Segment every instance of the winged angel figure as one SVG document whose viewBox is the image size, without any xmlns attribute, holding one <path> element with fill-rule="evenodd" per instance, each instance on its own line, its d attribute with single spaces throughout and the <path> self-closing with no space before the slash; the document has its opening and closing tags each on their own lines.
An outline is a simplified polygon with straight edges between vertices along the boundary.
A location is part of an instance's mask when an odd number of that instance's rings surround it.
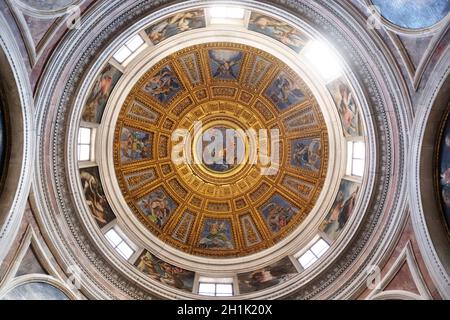
<svg viewBox="0 0 450 320">
<path fill-rule="evenodd" d="M 213 50 L 209 52 L 209 56 L 212 62 L 212 74 L 213 78 L 234 79 L 238 80 L 240 65 L 243 55 L 243 53 L 239 51 L 221 50 Z"/>
</svg>

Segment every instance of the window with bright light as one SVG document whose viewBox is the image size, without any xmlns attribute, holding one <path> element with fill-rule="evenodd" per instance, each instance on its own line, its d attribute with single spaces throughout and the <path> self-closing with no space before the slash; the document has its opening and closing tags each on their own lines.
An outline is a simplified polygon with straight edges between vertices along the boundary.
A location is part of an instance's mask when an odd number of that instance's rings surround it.
<svg viewBox="0 0 450 320">
<path fill-rule="evenodd" d="M 91 159 L 91 146 L 92 134 L 92 130 L 93 129 L 81 127 L 83 128 L 79 128 L 78 137 L 78 150 L 77 159 L 80 161 L 90 161 Z"/>
<path fill-rule="evenodd" d="M 117 231 L 113 228 L 106 232 L 105 237 L 106 237 L 108 241 L 113 247 L 121 256 L 127 260 L 132 256 L 135 251 L 131 248 L 129 244 L 127 244 L 125 240 L 119 235 Z"/>
<path fill-rule="evenodd" d="M 326 241 L 322 239 L 321 239 L 317 241 L 310 249 L 314 255 L 318 258 L 320 258 L 329 248 L 330 247 Z"/>
<path fill-rule="evenodd" d="M 306 252 L 301 255 L 298 259 L 299 262 L 302 266 L 305 269 L 312 265 L 312 264 L 318 260 L 318 259 L 313 253 L 311 250 L 307 250 Z"/>
<path fill-rule="evenodd" d="M 329 245 L 326 241 L 321 238 L 316 242 L 305 252 L 298 258 L 298 260 L 301 265 L 305 270 L 309 267 L 314 263 L 328 250 L 330 246 Z"/>
<path fill-rule="evenodd" d="M 342 74 L 342 66 L 341 61 L 337 54 L 335 53 L 333 48 L 324 43 L 320 41 L 315 40 L 307 43 L 305 47 L 302 51 L 303 55 L 310 64 L 319 74 L 326 82 L 330 82 L 338 77 Z"/>
<path fill-rule="evenodd" d="M 347 144 L 347 155 L 348 153 L 346 174 L 349 175 L 359 176 L 363 176 L 365 164 L 365 143 L 362 141 L 348 141 Z"/>
<path fill-rule="evenodd" d="M 140 35 L 137 34 L 128 41 L 113 55 L 114 59 L 121 64 L 127 59 L 134 53 L 138 51 L 144 44 L 145 43 L 143 39 Z"/>
<path fill-rule="evenodd" d="M 245 10 L 241 8 L 236 7 L 220 6 L 208 8 L 208 12 L 210 20 L 210 24 L 243 24 L 244 19 L 245 15 Z"/>
<path fill-rule="evenodd" d="M 199 283 L 198 295 L 222 297 L 233 296 L 233 279 L 231 278 L 216 279 L 212 279 L 201 277 L 200 276 Z"/>
</svg>

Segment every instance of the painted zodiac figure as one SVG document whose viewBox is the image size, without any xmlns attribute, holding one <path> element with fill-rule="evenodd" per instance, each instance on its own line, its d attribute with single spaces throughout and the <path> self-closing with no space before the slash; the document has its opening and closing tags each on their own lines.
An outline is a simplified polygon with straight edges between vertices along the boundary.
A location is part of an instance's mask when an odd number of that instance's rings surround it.
<svg viewBox="0 0 450 320">
<path fill-rule="evenodd" d="M 270 227 L 273 232 L 277 232 L 287 225 L 291 218 L 295 213 L 292 209 L 288 207 L 284 207 L 277 203 L 273 202 L 268 205 L 266 209 L 268 210 L 267 221 Z"/>
<path fill-rule="evenodd" d="M 219 57 L 214 54 L 214 52 L 210 52 L 210 57 L 213 61 L 217 63 L 217 68 L 213 75 L 213 78 L 221 77 L 222 78 L 231 78 L 238 79 L 238 75 L 234 72 L 233 68 L 234 66 L 239 64 L 242 58 L 242 53 L 239 52 L 239 53 L 226 58 L 224 57 Z"/>
<path fill-rule="evenodd" d="M 164 69 L 162 72 L 149 79 L 145 89 L 155 95 L 159 95 L 161 94 L 165 95 L 169 93 L 171 90 L 176 89 L 173 83 L 173 74 L 170 70 Z"/>
<path fill-rule="evenodd" d="M 151 139 L 151 133 L 147 133 L 135 130 L 130 128 L 124 127 L 121 134 L 121 157 L 122 161 L 130 161 L 139 160 L 151 157 L 152 152 Z"/>
<path fill-rule="evenodd" d="M 205 248 L 232 248 L 232 245 L 226 233 L 227 228 L 224 222 L 215 221 L 207 224 L 207 234 L 201 239 L 199 243 L 200 247 Z"/>
<path fill-rule="evenodd" d="M 281 101 L 284 103 L 288 103 L 289 101 L 289 95 L 292 93 L 296 94 L 293 90 L 293 86 L 289 79 L 288 79 L 284 77 L 280 77 L 276 80 L 275 84 L 277 91 L 276 97 Z"/>
<path fill-rule="evenodd" d="M 283 110 L 303 101 L 305 97 L 302 91 L 294 81 L 290 79 L 284 74 L 280 74 L 273 82 L 271 86 L 267 90 L 266 94 L 276 105 L 280 110 Z"/>
<path fill-rule="evenodd" d="M 175 74 L 168 65 L 159 72 L 151 78 L 149 79 L 144 88 L 144 91 L 148 93 L 157 99 L 162 103 L 166 103 L 179 91 L 181 87 Z"/>
<path fill-rule="evenodd" d="M 168 200 L 166 196 L 162 191 L 158 190 L 154 195 L 148 199 L 142 199 L 142 205 L 143 209 L 150 219 L 150 220 L 156 224 L 160 227 L 162 227 L 171 213 L 171 211 Z"/>
<path fill-rule="evenodd" d="M 294 149 L 293 154 L 293 164 L 297 165 L 304 168 L 316 171 L 320 168 L 320 141 L 316 140 L 312 140 L 309 144 L 302 142 L 297 142 Z"/>
<path fill-rule="evenodd" d="M 223 50 L 210 50 L 209 53 L 209 57 L 211 61 L 211 73 L 213 78 L 228 79 L 233 79 L 237 80 L 239 75 L 240 65 L 243 57 L 243 53 L 239 51 Z"/>
</svg>

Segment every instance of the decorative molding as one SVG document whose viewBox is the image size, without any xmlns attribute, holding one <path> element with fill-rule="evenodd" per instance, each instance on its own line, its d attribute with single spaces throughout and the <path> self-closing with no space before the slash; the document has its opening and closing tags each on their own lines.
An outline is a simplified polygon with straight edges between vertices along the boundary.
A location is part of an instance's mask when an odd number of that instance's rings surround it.
<svg viewBox="0 0 450 320">
<path fill-rule="evenodd" d="M 430 42 L 430 43 L 419 64 L 415 72 L 413 85 L 416 90 L 418 89 L 421 82 L 424 76 L 425 72 L 428 68 L 432 68 L 431 62 L 432 58 L 435 53 L 438 46 L 444 38 L 450 29 L 450 16 L 448 16 L 440 32 L 434 35 Z"/>
<path fill-rule="evenodd" d="M 384 28 L 391 32 L 402 35 L 417 36 L 426 35 L 424 36 L 439 32 L 443 25 L 450 21 L 450 14 L 444 17 L 433 25 L 429 27 L 415 29 L 411 29 L 399 26 L 392 22 L 388 20 L 379 13 L 379 17 L 376 18 L 382 24 Z M 367 6 L 374 6 L 373 1 L 371 0 L 364 0 Z"/>
<path fill-rule="evenodd" d="M 29 81 L 28 74 L 23 62 L 23 58 L 17 45 L 15 36 L 10 29 L 7 21 L 1 13 L 0 16 L 0 28 L 2 31 L 0 34 L 0 46 L 9 61 L 9 65 L 4 68 L 10 68 L 16 82 L 15 85 L 19 94 L 20 106 L 4 106 L 9 108 L 9 112 L 21 113 L 22 119 L 22 129 L 18 126 L 11 133 L 12 137 L 23 140 L 18 145 L 18 149 L 21 145 L 21 153 L 22 159 L 18 160 L 16 165 L 18 169 L 17 178 L 13 180 L 15 185 L 7 186 L 12 190 L 16 190 L 14 198 L 11 206 L 6 214 L 6 220 L 2 221 L 0 229 L 0 262 L 5 257 L 15 236 L 19 226 L 27 203 L 27 199 L 31 184 L 31 178 L 33 170 L 35 138 L 33 100 L 31 87 Z M 13 144 L 15 140 L 13 139 L 11 143 Z"/>
<path fill-rule="evenodd" d="M 328 265 L 328 277 L 315 280 L 308 284 L 308 289 L 304 289 L 292 295 L 287 298 L 309 299 L 315 297 L 322 299 L 331 298 L 349 298 L 365 280 L 365 266 L 378 263 L 392 245 L 389 240 L 401 231 L 399 227 L 404 217 L 406 178 L 404 174 L 404 166 L 400 164 L 405 162 L 407 136 L 406 132 L 407 128 L 407 113 L 401 92 L 398 88 L 395 75 L 397 70 L 392 70 L 386 60 L 392 57 L 388 53 L 385 58 L 378 51 L 384 49 L 379 40 L 371 31 L 366 29 L 365 20 L 354 21 L 349 15 L 354 10 L 343 3 L 338 5 L 324 1 L 318 1 L 315 6 L 326 7 L 333 16 L 333 21 L 353 21 L 344 28 L 346 36 L 339 32 L 333 30 L 332 26 L 327 25 L 326 32 L 334 31 L 329 37 L 341 47 L 341 55 L 347 58 L 360 80 L 366 87 L 370 87 L 368 94 L 370 103 L 374 109 L 372 120 L 377 128 L 378 148 L 375 156 L 379 161 L 376 171 L 375 194 L 372 199 L 362 223 L 352 247 L 347 248 L 342 254 L 343 259 L 334 261 Z M 383 215 L 387 215 L 383 231 L 378 231 L 378 240 L 376 245 L 364 258 L 360 259 L 357 267 L 353 266 L 351 278 L 344 284 L 340 283 L 330 292 L 324 290 L 333 282 L 354 262 L 358 261 L 357 256 L 361 249 L 366 246 L 380 219 Z M 288 6 L 295 10 L 297 1 L 288 2 Z M 365 61 L 359 54 L 363 51 L 367 55 Z M 384 79 L 381 83 L 386 83 L 378 87 L 379 79 Z M 389 103 L 385 102 L 387 95 L 391 99 Z M 372 37 L 374 42 L 367 41 L 367 37 Z M 364 42 L 364 50 L 359 46 Z M 395 181 L 391 178 L 396 172 Z M 389 186 L 395 189 L 388 192 Z M 393 167 L 396 160 L 398 165 Z M 391 212 L 386 211 L 390 206 Z M 395 130 L 390 126 L 396 126 Z M 395 139 L 395 149 L 393 144 Z"/>
<path fill-rule="evenodd" d="M 60 28 L 65 28 L 68 21 L 70 17 L 67 13 L 67 9 L 65 7 L 57 12 L 51 13 L 47 11 L 30 10 L 30 8 L 21 4 L 20 0 L 6 0 L 6 4 L 10 9 L 19 29 L 23 39 L 23 42 L 27 51 L 31 66 L 34 67 L 45 52 L 48 46 L 56 35 Z M 36 42 L 32 35 L 32 31 L 30 30 L 30 26 L 26 19 L 27 16 L 38 21 L 54 20 L 53 21 L 41 38 Z"/>
<path fill-rule="evenodd" d="M 442 248 L 437 247 L 435 241 L 439 240 L 440 232 L 430 233 L 430 222 L 425 219 L 440 211 L 428 207 L 424 207 L 422 195 L 430 192 L 434 192 L 433 185 L 428 186 L 430 189 L 422 190 L 421 182 L 433 175 L 432 170 L 428 173 L 423 172 L 424 163 L 429 164 L 432 149 L 426 148 L 430 134 L 436 136 L 436 131 L 427 134 L 427 128 L 440 122 L 440 119 L 435 119 L 437 114 L 442 113 L 443 108 L 447 107 L 448 101 L 446 101 L 444 106 L 440 105 L 436 101 L 439 96 L 443 94 L 448 97 L 448 88 L 444 87 L 450 78 L 450 49 L 447 48 L 439 62 L 434 67 L 432 71 L 435 76 L 428 82 L 423 91 L 418 103 L 421 107 L 417 112 L 413 125 L 411 129 L 412 140 L 417 142 L 410 148 L 408 176 L 410 176 L 409 193 L 412 220 L 414 229 L 421 252 L 428 270 L 434 283 L 443 299 L 450 299 L 450 275 L 447 270 L 450 268 L 449 262 L 442 261 L 438 251 L 441 250 L 448 252 L 448 239 L 446 233 Z"/>
<path fill-rule="evenodd" d="M 402 291 L 406 298 L 409 294 L 410 298 L 428 300 L 433 299 L 424 280 L 417 263 L 414 254 L 411 242 L 409 240 L 389 270 L 376 288 L 370 293 L 366 299 L 371 300 L 377 300 L 382 297 L 387 299 L 389 293 L 398 295 L 400 293 L 393 290 L 384 290 L 388 285 L 396 276 L 405 263 L 408 267 L 414 283 L 420 294 L 418 295 L 412 292 Z"/>
<path fill-rule="evenodd" d="M 67 9 L 72 6 L 78 5 L 82 5 L 87 0 L 67 0 L 66 3 L 61 4 L 54 1 L 52 3 L 48 1 L 44 1 L 44 3 L 47 2 L 47 7 L 37 5 L 33 6 L 30 1 L 22 0 L 6 0 L 9 1 L 14 1 L 13 5 L 15 6 L 25 13 L 29 15 L 40 17 L 58 17 L 67 13 Z"/>
<path fill-rule="evenodd" d="M 384 291 L 379 293 L 371 298 L 371 300 L 422 300 L 424 299 L 420 296 L 416 294 L 407 291 L 399 290 L 391 290 L 389 291 Z"/>
<path fill-rule="evenodd" d="M 5 276 L 0 283 L 0 298 L 8 293 L 8 292 L 21 285 L 32 282 L 41 282 L 48 283 L 56 287 L 62 291 L 71 299 L 76 300 L 82 297 L 79 293 L 72 290 L 68 287 L 64 280 L 50 261 L 53 257 L 47 255 L 42 244 L 38 239 L 32 226 L 28 225 L 12 263 L 8 269 Z M 38 259 L 48 273 L 48 275 L 40 274 L 29 274 L 18 276 L 16 274 L 29 248 L 32 248 Z"/>
<path fill-rule="evenodd" d="M 369 164 L 369 172 L 363 183 L 368 186 L 360 204 L 360 210 L 340 243 L 315 270 L 306 270 L 304 274 L 285 283 L 271 292 L 261 292 L 248 298 L 277 298 L 284 297 L 300 299 L 348 297 L 364 280 L 364 266 L 378 263 L 393 244 L 389 241 L 399 232 L 398 226 L 404 217 L 405 197 L 406 145 L 408 141 L 407 128 L 407 111 L 396 78 L 398 74 L 389 67 L 389 60 L 383 58 L 378 39 L 364 28 L 361 21 L 355 21 L 339 4 L 322 1 L 307 4 L 299 1 L 276 0 L 270 2 L 242 1 L 236 2 L 251 8 L 278 13 L 294 24 L 301 24 L 316 35 L 327 34 L 339 47 L 342 55 L 353 71 L 349 77 L 359 96 L 366 98 L 361 103 L 368 133 L 367 142 L 371 159 L 378 160 Z M 83 282 L 95 298 L 124 298 L 149 299 L 161 296 L 168 298 L 199 298 L 194 295 L 185 295 L 150 282 L 132 270 L 129 266 L 118 259 L 103 244 L 90 242 L 96 231 L 92 228 L 85 228 L 88 224 L 85 217 L 79 215 L 73 200 L 82 196 L 68 188 L 68 181 L 75 181 L 76 175 L 68 177 L 67 166 L 68 152 L 65 148 L 67 140 L 67 124 L 77 111 L 71 110 L 74 102 L 74 95 L 85 89 L 80 83 L 86 70 L 98 69 L 103 61 L 90 62 L 113 37 L 118 42 L 121 38 L 114 34 L 131 25 L 135 27 L 174 11 L 204 5 L 206 1 L 188 1 L 169 7 L 170 1 L 135 1 L 122 4 L 104 2 L 94 7 L 86 14 L 82 30 L 74 31 L 67 36 L 56 51 L 48 66 L 39 86 L 37 103 L 38 121 L 39 160 L 36 165 L 36 183 L 34 188 L 44 225 L 63 265 L 77 264 L 83 271 Z M 111 46 L 100 55 L 105 59 L 112 51 Z M 352 276 L 347 275 L 348 268 L 353 268 Z M 47 152 L 47 145 L 51 145 L 51 153 Z M 160 7 L 164 8 L 155 13 L 150 13 Z"/>
</svg>

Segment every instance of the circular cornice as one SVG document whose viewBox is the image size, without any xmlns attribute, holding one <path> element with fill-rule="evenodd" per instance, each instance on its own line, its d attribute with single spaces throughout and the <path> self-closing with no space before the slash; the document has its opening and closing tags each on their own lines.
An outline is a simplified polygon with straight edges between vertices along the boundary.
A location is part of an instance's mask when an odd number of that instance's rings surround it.
<svg viewBox="0 0 450 320">
<path fill-rule="evenodd" d="M 382 12 L 379 12 L 379 7 L 375 6 L 372 0 L 365 0 L 370 9 L 369 10 L 369 17 L 367 22 L 375 27 L 379 24 L 381 24 L 386 28 L 391 31 L 398 34 L 411 35 L 423 35 L 425 36 L 433 34 L 449 21 L 450 21 L 450 16 L 448 14 L 429 26 L 418 28 L 407 28 L 399 25 L 383 16 Z"/>
<path fill-rule="evenodd" d="M 72 300 L 76 300 L 80 298 L 71 290 L 67 289 L 67 284 L 60 280 L 52 276 L 41 274 L 28 274 L 30 275 L 25 275 L 15 278 L 2 288 L 0 295 L 1 299 L 2 299 L 15 289 L 20 287 L 24 285 L 35 283 L 42 283 L 49 284 Z"/>
<path fill-rule="evenodd" d="M 26 13 L 31 16 L 44 17 L 57 17 L 66 15 L 74 12 L 73 10 L 80 4 L 81 0 L 67 0 L 62 3 L 40 3 L 37 1 L 33 1 L 15 0 L 14 4 L 20 8 Z"/>
<path fill-rule="evenodd" d="M 334 129 L 329 132 L 329 150 L 331 158 L 325 183 L 328 187 L 328 192 L 322 193 L 317 201 L 319 206 L 314 208 L 310 215 L 306 220 L 302 237 L 292 234 L 271 249 L 272 255 L 267 253 L 248 256 L 244 259 L 240 258 L 230 259 L 226 261 L 199 257 L 183 256 L 167 247 L 166 244 L 153 237 L 149 239 L 145 235 L 145 228 L 135 219 L 129 219 L 134 215 L 117 195 L 121 193 L 115 178 L 112 147 L 114 138 L 114 133 L 108 125 L 101 124 L 98 136 L 99 147 L 99 165 L 103 179 L 106 183 L 106 190 L 109 201 L 115 212 L 127 212 L 119 217 L 121 226 L 128 229 L 132 233 L 142 235 L 136 239 L 138 243 L 143 243 L 145 247 L 153 249 L 169 261 L 177 262 L 183 265 L 203 269 L 204 271 L 220 273 L 222 269 L 229 270 L 250 270 L 280 257 L 283 252 L 295 253 L 299 247 L 306 245 L 315 234 L 318 226 L 324 215 L 331 205 L 338 188 L 338 181 L 342 176 L 342 172 L 345 165 L 344 161 L 340 160 L 339 154 L 345 146 L 344 141 L 335 137 L 343 134 L 338 131 L 340 126 L 335 125 L 338 121 L 338 114 L 332 114 L 331 110 L 335 111 L 331 97 L 315 84 L 298 64 L 295 57 L 284 57 L 278 53 L 278 57 L 284 61 L 289 61 L 289 66 L 300 73 L 318 101 L 318 106 L 325 106 L 324 114 L 327 127 Z M 169 48 L 173 48 L 178 39 L 168 42 L 163 46 L 135 60 L 141 61 L 127 71 L 113 92 L 105 112 L 103 123 L 107 124 L 116 122 L 120 109 L 113 106 L 122 105 L 133 83 L 132 79 L 141 76 L 156 62 L 172 52 Z M 220 33 L 213 31 L 214 37 L 205 36 L 202 40 L 205 42 L 228 41 L 242 42 L 252 46 L 251 37 L 225 29 Z M 269 52 L 282 52 L 278 47 L 262 46 L 263 41 L 258 42 L 260 49 Z M 191 39 L 199 40 L 199 34 L 195 32 L 190 35 L 182 35 L 187 43 Z M 92 228 L 95 229 L 95 222 L 91 219 Z M 78 101 L 82 105 L 82 98 Z M 100 155 L 107 154 L 106 158 Z M 78 184 L 77 179 L 73 184 Z M 105 159 L 108 163 L 103 163 Z"/>
<path fill-rule="evenodd" d="M 418 105 L 422 106 L 417 112 L 411 131 L 413 141 L 417 141 L 410 150 L 409 167 L 409 175 L 411 179 L 409 186 L 410 207 L 414 230 L 417 237 L 419 246 L 430 274 L 434 281 L 441 296 L 445 299 L 450 299 L 450 277 L 449 273 L 450 265 L 448 258 L 448 235 L 441 223 L 441 219 L 437 215 L 441 213 L 433 185 L 433 165 L 431 160 L 436 155 L 434 145 L 442 118 L 448 111 L 448 84 L 450 80 L 450 51 L 448 48 L 432 71 L 435 76 L 424 89 Z"/>
<path fill-rule="evenodd" d="M 369 187 L 362 199 L 359 214 L 353 223 L 361 228 L 348 228 L 349 232 L 344 236 L 352 242 L 343 242 L 331 253 L 320 267 L 306 272 L 285 283 L 283 287 L 275 293 L 258 296 L 262 298 L 272 298 L 284 296 L 289 293 L 291 298 L 312 298 L 333 286 L 334 281 L 346 283 L 325 294 L 329 297 L 338 296 L 360 284 L 359 277 L 368 263 L 375 262 L 383 257 L 380 252 L 387 249 L 386 239 L 395 229 L 393 221 L 397 221 L 403 216 L 404 200 L 404 181 L 405 109 L 398 101 L 403 101 L 397 89 L 394 75 L 384 61 L 379 61 L 377 45 L 361 38 L 361 34 L 368 36 L 362 25 L 354 24 L 349 28 L 357 28 L 345 35 L 334 27 L 336 17 L 348 22 L 353 21 L 338 5 L 320 1 L 314 4 L 274 2 L 298 16 L 292 16 L 270 5 L 261 2 L 244 1 L 240 3 L 256 10 L 270 10 L 275 13 L 280 12 L 294 25 L 301 20 L 332 38 L 355 74 L 350 80 L 357 91 L 357 96 L 367 96 L 368 104 L 360 100 L 367 126 L 370 159 L 378 159 L 378 163 L 371 161 L 364 183 L 369 186 L 375 183 L 373 194 Z M 94 9 L 86 16 L 82 29 L 70 33 L 55 54 L 40 85 L 41 98 L 37 102 L 39 117 L 39 159 L 36 171 L 38 200 L 45 224 L 58 252 L 59 259 L 64 261 L 63 265 L 78 264 L 84 270 L 83 287 L 96 297 L 114 297 L 149 298 L 154 294 L 171 298 L 180 297 L 175 291 L 163 290 L 127 271 L 127 267 L 111 255 L 103 244 L 90 244 L 73 205 L 73 197 L 80 199 L 81 195 L 68 190 L 66 171 L 67 161 L 64 149 L 68 117 L 73 100 L 70 98 L 90 60 L 116 29 L 122 30 L 123 26 L 142 17 L 159 6 L 167 3 L 163 1 L 158 2 L 136 1 L 136 7 L 127 3 L 128 10 L 123 10 L 120 5 L 113 9 L 114 4 L 103 3 Z M 353 277 L 347 279 L 343 274 L 355 261 L 369 240 L 375 234 L 378 249 L 365 256 Z M 166 6 L 158 14 L 201 5 L 203 1 L 192 1 L 170 7 Z M 113 17 L 116 12 L 121 18 L 113 19 L 108 28 L 101 23 L 105 16 Z M 381 218 L 387 222 L 385 229 L 374 232 Z M 157 16 L 148 14 L 145 21 L 151 21 Z M 58 83 L 65 83 L 65 88 L 55 90 Z M 80 58 L 77 63 L 70 63 L 77 54 Z M 52 145 L 50 156 L 46 152 L 48 144 Z M 104 52 L 103 57 L 110 56 L 113 50 Z M 49 184 L 48 180 L 53 181 L 55 189 Z M 68 241 L 75 241 L 76 246 L 70 245 Z M 361 52 L 369 51 L 364 58 Z M 86 48 L 85 53 L 81 53 L 81 48 Z M 102 64 L 98 62 L 93 65 L 98 67 Z M 94 274 L 103 276 L 95 279 Z M 358 43 L 358 50 L 352 42 Z M 55 108 L 45 108 L 53 104 Z"/>
<path fill-rule="evenodd" d="M 141 122 L 136 122 L 129 113 L 130 107 L 137 103 L 151 105 L 160 113 L 160 117 L 167 117 L 173 124 L 173 130 L 187 129 L 193 132 L 195 121 L 202 121 L 204 131 L 215 123 L 219 125 L 217 119 L 221 119 L 220 123 L 228 123 L 229 128 L 238 128 L 242 130 L 247 130 L 251 128 L 278 128 L 285 151 L 290 150 L 289 144 L 295 139 L 318 138 L 323 150 L 321 165 L 316 171 L 300 170 L 304 175 L 301 179 L 314 179 L 315 190 L 321 190 L 328 164 L 328 137 L 322 115 L 317 103 L 306 86 L 299 79 L 295 80 L 301 87 L 306 99 L 295 107 L 295 105 L 281 113 L 260 91 L 271 84 L 273 80 L 280 72 L 293 74 L 292 70 L 279 60 L 254 48 L 234 43 L 216 42 L 190 47 L 172 55 L 167 58 L 161 57 L 162 61 L 150 69 L 131 91 L 120 113 L 117 124 L 123 129 L 115 127 L 114 155 L 101 152 L 102 158 L 98 159 L 100 168 L 105 158 L 114 157 L 115 170 L 119 177 L 119 183 L 121 191 L 135 215 L 160 238 L 163 234 L 165 241 L 176 245 L 161 227 L 154 225 L 141 215 L 142 210 L 137 199 L 131 200 L 132 196 L 125 184 L 125 173 L 130 175 L 131 170 L 138 170 L 139 163 L 122 163 L 118 151 L 123 149 L 118 140 L 124 130 L 148 130 L 156 140 L 157 132 L 162 132 L 164 137 L 170 136 L 170 131 L 164 128 L 165 122 L 159 121 L 159 129 L 155 130 L 155 124 L 148 126 Z M 166 176 L 173 172 L 164 183 L 160 193 L 168 194 L 179 205 L 183 205 L 191 212 L 201 212 L 200 217 L 206 214 L 212 219 L 227 216 L 237 228 L 238 222 L 226 213 L 232 210 L 234 215 L 250 213 L 258 233 L 264 235 L 261 249 L 266 248 L 273 241 L 277 242 L 284 238 L 284 234 L 293 230 L 294 225 L 290 224 L 287 229 L 278 234 L 272 235 L 258 215 L 255 210 L 262 205 L 262 201 L 277 190 L 277 194 L 281 194 L 285 200 L 294 197 L 277 187 L 282 177 L 289 173 L 298 176 L 302 174 L 284 169 L 289 167 L 286 152 L 282 152 L 280 162 L 284 164 L 277 170 L 275 175 L 265 177 L 260 174 L 261 169 L 259 165 L 244 164 L 229 173 L 214 173 L 201 166 L 190 164 L 170 165 L 170 151 L 164 151 L 161 159 L 160 149 L 154 149 L 148 162 L 142 161 L 141 166 L 159 165 L 167 166 L 168 173 L 164 173 L 164 166 L 160 172 L 160 176 Z M 243 63 L 239 76 L 240 80 L 236 82 L 215 82 L 209 78 L 207 69 L 201 70 L 202 78 L 206 79 L 206 86 L 196 86 L 194 90 L 206 90 L 204 95 L 212 95 L 209 102 L 198 102 L 194 94 L 189 94 L 191 86 L 187 77 L 178 71 L 179 80 L 187 89 L 180 90 L 183 94 L 167 106 L 160 106 L 140 90 L 148 80 L 161 68 L 168 65 L 178 70 L 177 58 L 195 53 L 201 56 L 199 63 L 204 69 L 208 62 L 205 57 L 208 50 L 226 50 L 241 50 L 247 58 L 263 57 L 269 61 L 271 66 L 268 70 L 268 75 L 260 89 L 252 89 L 246 82 L 252 70 L 250 66 L 251 60 Z M 313 111 L 316 123 L 301 132 L 297 129 L 287 132 L 282 122 L 305 109 Z M 228 88 L 238 95 L 240 100 L 239 90 L 253 97 L 253 102 L 242 100 L 237 104 L 228 97 L 221 94 L 220 98 L 215 98 L 214 88 L 220 88 L 220 93 Z M 241 245 L 242 237 L 235 229 L 233 233 L 234 242 L 239 252 L 234 252 L 219 251 L 217 255 L 234 257 L 247 253 Z M 311 194 L 308 199 L 299 199 L 298 207 L 309 211 L 318 197 L 318 194 Z M 254 108 L 258 102 L 266 107 L 272 116 L 267 120 Z M 177 110 L 179 104 L 187 99 L 195 104 L 180 115 Z M 209 203 L 217 203 L 218 199 L 229 208 L 226 212 L 209 208 Z M 187 194 L 186 190 L 200 201 L 204 202 L 204 206 L 191 204 L 184 198 Z M 241 208 L 236 207 L 231 201 L 242 197 L 247 204 Z M 196 248 L 197 254 L 214 256 L 216 252 L 208 250 L 200 250 Z M 301 215 L 295 217 L 291 223 L 300 223 L 306 215 L 306 211 L 302 211 Z M 346 153 L 333 150 L 333 160 L 339 163 L 339 157 Z M 117 104 L 113 98 L 108 105 L 118 112 Z M 118 97 L 126 95 L 126 91 L 117 90 L 114 95 Z M 139 190 L 137 197 L 144 199 L 147 191 Z M 340 170 L 329 170 L 334 173 L 335 180 L 341 176 Z M 103 121 L 102 125 L 108 127 L 102 132 L 109 133 L 108 121 Z M 127 212 L 125 204 L 115 212 Z M 221 262 L 216 259 L 209 262 L 213 271 L 213 265 Z M 104 179 L 111 189 L 115 187 L 108 180 L 114 179 Z M 208 195 L 211 187 L 217 192 L 212 196 Z M 110 193 L 110 199 L 118 198 L 118 194 Z M 151 239 L 145 247 L 151 247 L 155 240 Z M 336 183 L 332 180 L 328 185 L 331 190 Z M 183 258 L 175 257 L 171 259 L 180 263 Z M 176 187 L 183 193 L 174 193 L 174 182 Z M 173 216 L 172 220 L 179 221 L 182 217 Z M 236 270 L 242 270 L 242 265 L 236 265 Z M 160 148 L 165 145 L 160 142 L 156 144 Z M 256 178 L 248 181 L 248 175 Z M 195 182 L 195 190 L 189 186 Z M 166 116 L 164 109 L 171 110 Z M 194 146 L 196 137 L 193 133 L 193 139 Z M 278 252 L 285 246 L 279 246 Z M 130 84 L 127 79 L 124 84 Z M 198 258 L 190 257 L 194 261 Z M 209 119 L 216 120 L 210 123 Z M 336 137 L 338 134 L 329 134 Z M 185 245 L 181 244 L 182 251 Z M 209 82 L 213 83 L 210 88 Z M 105 178 L 109 175 L 103 174 Z M 188 40 L 189 36 L 184 36 Z M 218 268 L 218 272 L 223 270 Z"/>
<path fill-rule="evenodd" d="M 2 212 L 2 221 L 0 221 L 0 262 L 5 257 L 15 236 L 22 218 L 26 206 L 31 184 L 31 179 L 33 171 L 32 166 L 34 162 L 35 133 L 33 117 L 34 116 L 32 91 L 28 79 L 28 74 L 26 69 L 23 64 L 23 60 L 14 35 L 10 29 L 9 24 L 4 17 L 0 13 L 0 25 L 2 32 L 0 35 L 0 46 L 4 53 L 9 63 L 4 65 L 5 69 L 10 68 L 10 71 L 14 78 L 10 80 L 15 82 L 11 85 L 18 93 L 16 105 L 5 105 L 9 112 L 16 115 L 11 123 L 15 126 L 10 132 L 12 139 L 11 143 L 15 143 L 14 148 L 14 159 L 10 159 L 8 166 L 14 166 L 14 170 L 8 169 L 9 174 L 14 172 L 15 177 L 8 177 L 6 182 L 8 191 L 14 193 L 9 208 L 5 208 L 7 212 Z M 5 80 L 10 77 L 5 75 Z"/>
</svg>

